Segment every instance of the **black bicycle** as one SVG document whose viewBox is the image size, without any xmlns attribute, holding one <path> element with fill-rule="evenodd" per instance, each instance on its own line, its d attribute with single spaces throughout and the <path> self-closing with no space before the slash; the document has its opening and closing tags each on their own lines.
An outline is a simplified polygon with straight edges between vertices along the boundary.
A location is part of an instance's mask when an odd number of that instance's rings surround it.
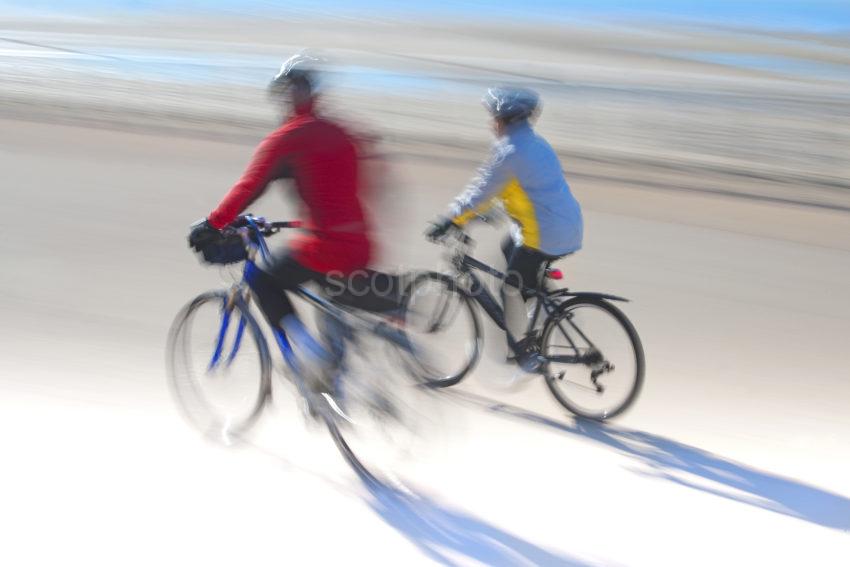
<svg viewBox="0 0 850 567">
<path fill-rule="evenodd" d="M 635 328 L 624 314 L 611 301 L 625 302 L 629 300 L 614 295 L 549 288 L 548 281 L 560 278 L 560 271 L 551 269 L 551 262 L 545 266 L 545 278 L 538 290 L 524 289 L 528 296 L 529 320 L 526 337 L 539 362 L 539 370 L 557 401 L 574 414 L 597 420 L 610 419 L 624 412 L 637 398 L 643 383 L 645 364 L 643 348 Z M 501 329 L 505 329 L 504 309 L 474 271 L 481 271 L 503 281 L 507 275 L 468 255 L 475 243 L 465 232 L 456 229 L 441 241 L 450 248 L 449 269 L 444 273 L 427 271 L 414 276 L 405 293 L 405 312 L 407 333 L 417 338 L 416 360 L 420 371 L 434 386 L 447 387 L 459 383 L 476 365 L 481 355 L 482 329 L 473 303 L 478 304 Z M 432 348 L 423 347 L 436 342 L 440 344 Z"/>
</svg>

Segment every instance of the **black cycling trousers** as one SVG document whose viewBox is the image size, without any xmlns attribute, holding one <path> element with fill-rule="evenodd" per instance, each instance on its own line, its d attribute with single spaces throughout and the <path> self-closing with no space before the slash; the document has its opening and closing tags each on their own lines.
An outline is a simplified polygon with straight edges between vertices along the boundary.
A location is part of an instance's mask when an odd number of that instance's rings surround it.
<svg viewBox="0 0 850 567">
<path fill-rule="evenodd" d="M 502 250 L 507 262 L 506 272 L 507 276 L 501 288 L 501 295 L 505 316 L 506 331 L 508 332 L 508 342 L 511 347 L 511 340 L 518 341 L 522 339 L 528 327 L 528 315 L 524 301 L 532 295 L 519 291 L 524 287 L 536 290 L 540 288 L 543 277 L 543 271 L 547 265 L 561 257 L 548 255 L 534 249 L 516 245 L 510 236 L 502 242 Z"/>
<path fill-rule="evenodd" d="M 371 270 L 361 270 L 346 276 L 316 272 L 304 266 L 288 254 L 274 258 L 261 268 L 256 265 L 249 269 L 247 281 L 254 294 L 263 313 L 271 325 L 280 327 L 280 322 L 284 317 L 295 313 L 295 309 L 286 292 L 294 290 L 305 283 L 316 282 L 323 290 L 325 295 L 336 302 L 356 308 L 374 312 L 386 312 L 401 308 L 401 283 L 398 277 Z"/>
<path fill-rule="evenodd" d="M 507 262 L 507 277 L 504 283 L 514 287 L 521 286 L 537 290 L 542 282 L 544 268 L 550 263 L 563 257 L 548 255 L 538 250 L 522 246 L 517 246 L 511 237 L 507 237 L 502 244 L 502 251 Z M 532 295 L 524 293 L 522 298 L 527 299 Z"/>
<path fill-rule="evenodd" d="M 295 290 L 301 285 L 313 281 L 322 281 L 324 276 L 305 267 L 288 255 L 273 259 L 262 268 L 255 264 L 250 267 L 246 279 L 264 315 L 272 326 L 279 327 L 281 321 L 284 317 L 295 313 L 295 308 L 285 292 Z"/>
</svg>

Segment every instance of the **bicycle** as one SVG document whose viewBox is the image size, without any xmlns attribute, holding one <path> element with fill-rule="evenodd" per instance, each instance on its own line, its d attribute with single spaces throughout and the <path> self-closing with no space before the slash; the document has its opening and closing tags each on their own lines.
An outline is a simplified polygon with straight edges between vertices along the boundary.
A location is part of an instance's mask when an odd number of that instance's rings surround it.
<svg viewBox="0 0 850 567">
<path fill-rule="evenodd" d="M 260 325 L 250 310 L 251 293 L 244 278 L 257 259 L 268 260 L 270 255 L 265 239 L 284 229 L 301 227 L 299 222 L 272 222 L 247 214 L 239 220 L 236 228 L 228 228 L 225 247 L 245 251 L 235 255 L 244 262 L 241 280 L 228 289 L 205 292 L 190 301 L 177 315 L 169 333 L 167 352 L 167 363 L 172 393 L 185 416 L 208 437 L 229 443 L 247 431 L 257 420 L 272 397 L 272 367 L 270 350 Z M 407 383 L 378 383 L 379 376 L 371 376 L 353 385 L 346 376 L 354 351 L 344 345 L 359 345 L 370 337 L 409 357 L 411 345 L 403 330 L 380 315 L 366 312 L 323 296 L 305 287 L 299 287 L 294 293 L 316 308 L 325 322 L 334 328 L 335 352 L 339 369 L 338 387 L 344 394 L 334 397 L 325 392 L 313 392 L 307 385 L 292 343 L 280 327 L 270 328 L 290 375 L 290 379 L 310 413 L 324 423 L 342 456 L 366 482 L 379 482 L 363 461 L 353 450 L 349 433 L 360 430 L 375 434 L 374 429 L 388 430 L 391 426 L 413 428 L 413 406 L 421 405 L 422 395 L 431 388 L 411 375 L 406 377 Z M 249 364 L 248 379 L 232 379 L 239 365 Z M 371 365 L 376 359 L 361 347 L 358 351 Z M 414 395 L 415 402 L 406 402 L 402 395 Z M 199 336 L 201 340 L 200 350 L 193 343 Z M 199 324 L 205 316 L 207 325 Z"/>
<path fill-rule="evenodd" d="M 645 365 L 644 353 L 637 331 L 622 311 L 611 303 L 629 301 L 619 296 L 594 292 L 575 292 L 565 288 L 550 290 L 545 281 L 562 278 L 561 272 L 551 268 L 554 259 L 545 265 L 543 284 L 539 289 L 523 288 L 531 302 L 526 336 L 550 391 L 559 403 L 573 414 L 600 421 L 615 417 L 630 407 L 637 397 L 643 384 Z M 474 239 L 458 228 L 441 240 L 449 249 L 449 269 L 447 273 L 428 271 L 414 277 L 404 295 L 408 332 L 418 332 L 431 337 L 447 336 L 450 346 L 441 350 L 445 355 L 428 357 L 418 356 L 417 367 L 435 387 L 455 386 L 475 368 L 481 356 L 482 330 L 474 304 L 478 304 L 500 329 L 505 330 L 504 310 L 475 272 L 481 271 L 503 282 L 507 275 L 468 255 L 474 246 Z M 444 359 L 453 352 L 458 360 L 435 368 L 432 361 L 436 358 Z M 601 347 L 597 344 L 610 339 L 619 339 L 617 343 Z M 464 320 L 459 330 L 454 326 L 462 314 Z M 415 310 L 410 308 L 415 301 L 421 302 Z M 509 338 L 512 347 L 517 344 L 513 338 Z M 580 371 L 585 376 L 573 378 Z M 428 314 L 417 320 L 418 314 Z"/>
</svg>

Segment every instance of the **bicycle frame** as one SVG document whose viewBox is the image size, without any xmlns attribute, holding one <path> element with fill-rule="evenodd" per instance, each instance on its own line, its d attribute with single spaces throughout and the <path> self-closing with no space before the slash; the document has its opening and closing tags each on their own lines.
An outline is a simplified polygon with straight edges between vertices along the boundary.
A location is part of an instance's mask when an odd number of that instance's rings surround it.
<svg viewBox="0 0 850 567">
<path fill-rule="evenodd" d="M 209 369 L 214 368 L 220 361 L 224 348 L 224 343 L 230 323 L 231 308 L 236 295 L 244 292 L 249 286 L 247 282 L 250 270 L 257 269 L 255 261 L 258 253 L 263 261 L 270 261 L 271 255 L 265 237 L 253 217 L 247 215 L 245 219 L 251 231 L 241 232 L 248 252 L 248 257 L 244 263 L 241 281 L 233 286 L 222 308 L 222 319 L 215 347 Z M 304 287 L 299 287 L 294 292 L 318 309 L 346 325 L 350 326 L 344 315 L 349 311 L 340 307 L 322 296 Z M 291 343 L 284 330 L 277 326 L 272 326 L 272 331 L 281 354 L 288 367 L 298 374 L 297 360 L 294 354 Z M 241 317 L 231 351 L 227 357 L 227 364 L 233 361 L 241 343 L 246 325 L 245 317 Z M 400 340 L 391 333 L 380 333 L 385 338 L 397 344 Z M 368 325 L 368 319 L 361 316 L 361 320 Z M 382 330 L 375 326 L 374 331 Z M 251 239 L 251 234 L 255 235 L 255 239 Z"/>
<path fill-rule="evenodd" d="M 514 352 L 518 352 L 518 342 L 506 327 L 504 309 L 474 271 L 481 271 L 503 282 L 508 278 L 506 274 L 471 256 L 463 249 L 457 251 L 451 261 L 459 274 L 469 278 L 470 284 L 466 292 L 484 311 L 499 328 L 505 331 L 510 347 Z M 533 333 L 543 312 L 548 318 L 561 308 L 554 298 L 585 296 L 618 301 L 629 301 L 623 297 L 593 292 L 572 292 L 566 288 L 550 292 L 543 287 L 539 290 L 522 286 L 521 292 L 528 297 L 535 297 L 537 301 L 525 332 L 527 336 Z M 571 364 L 594 364 L 600 361 L 600 356 L 593 343 L 568 317 L 567 322 L 578 335 L 591 347 L 587 354 L 579 355 L 579 349 L 566 330 L 558 323 L 559 328 L 577 355 L 554 355 L 545 357 L 547 361 Z M 520 288 L 512 282 L 507 283 L 513 287 Z M 471 240 L 461 240 L 465 245 Z"/>
<path fill-rule="evenodd" d="M 269 261 L 271 257 L 268 246 L 262 232 L 253 217 L 245 216 L 246 221 L 256 239 L 252 239 L 250 235 L 244 232 L 242 234 L 248 253 L 248 257 L 243 266 L 241 281 L 233 286 L 230 293 L 222 306 L 222 319 L 215 347 L 209 369 L 214 368 L 219 362 L 223 351 L 224 343 L 230 323 L 231 307 L 236 295 L 242 293 L 248 286 L 247 280 L 249 271 L 256 268 L 255 260 L 258 253 L 263 261 Z M 283 358 L 286 363 L 293 371 L 297 371 L 297 364 L 291 344 L 284 330 L 279 327 L 273 327 L 272 331 Z M 237 353 L 240 346 L 246 325 L 245 317 L 241 317 L 239 322 L 231 351 L 227 358 L 227 364 L 231 363 Z M 299 289 L 300 294 L 315 304 L 329 311 L 333 308 L 328 302 L 306 289 Z"/>
<path fill-rule="evenodd" d="M 484 311 L 498 327 L 506 332 L 510 346 L 516 352 L 517 340 L 507 328 L 505 319 L 504 308 L 476 274 L 475 270 L 481 271 L 504 282 L 508 275 L 472 257 L 464 252 L 456 257 L 454 262 L 459 272 L 469 278 L 470 284 L 467 290 L 469 295 Z M 532 333 L 544 309 L 547 315 L 553 313 L 557 308 L 555 302 L 548 298 L 544 291 L 523 287 L 521 292 L 538 299 L 526 330 L 526 334 Z M 519 287 L 510 282 L 509 284 L 519 291 Z"/>
</svg>

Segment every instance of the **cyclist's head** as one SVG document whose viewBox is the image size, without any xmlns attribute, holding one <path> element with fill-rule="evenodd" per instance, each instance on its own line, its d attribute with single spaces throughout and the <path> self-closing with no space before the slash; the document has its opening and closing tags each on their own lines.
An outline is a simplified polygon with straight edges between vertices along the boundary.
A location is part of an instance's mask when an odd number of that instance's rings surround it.
<svg viewBox="0 0 850 567">
<path fill-rule="evenodd" d="M 497 128 L 503 128 L 508 125 L 533 119 L 539 114 L 540 106 L 539 96 L 535 91 L 526 88 L 505 86 L 490 87 L 482 100 L 482 102 L 496 123 Z"/>
<path fill-rule="evenodd" d="M 271 82 L 269 86 L 269 93 L 273 100 L 283 105 L 286 110 L 302 111 L 311 107 L 314 99 L 317 95 L 319 83 L 318 78 L 318 68 L 323 61 L 316 56 L 300 53 L 293 56 L 283 63 L 278 73 Z"/>
</svg>

